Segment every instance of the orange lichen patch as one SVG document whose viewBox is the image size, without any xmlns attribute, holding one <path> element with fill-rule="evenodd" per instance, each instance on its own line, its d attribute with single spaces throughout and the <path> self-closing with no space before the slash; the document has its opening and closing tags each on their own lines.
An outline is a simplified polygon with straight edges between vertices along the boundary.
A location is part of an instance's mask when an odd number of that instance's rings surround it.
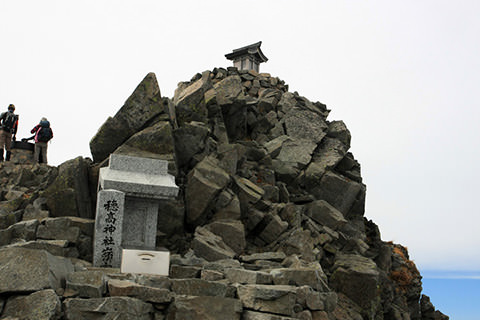
<svg viewBox="0 0 480 320">
<path fill-rule="evenodd" d="M 407 248 L 397 244 L 392 243 L 393 249 L 393 253 L 399 257 L 403 260 L 402 265 L 391 271 L 390 275 L 390 279 L 396 283 L 400 287 L 396 289 L 398 289 L 405 292 L 413 283 L 417 279 L 421 278 L 418 270 L 414 262 L 409 259 L 408 250 Z"/>
<path fill-rule="evenodd" d="M 409 286 L 412 282 L 414 278 L 414 277 L 410 270 L 405 266 L 403 266 L 399 269 L 395 270 L 391 272 L 390 277 L 393 281 L 397 283 L 400 287 L 405 287 Z"/>
</svg>

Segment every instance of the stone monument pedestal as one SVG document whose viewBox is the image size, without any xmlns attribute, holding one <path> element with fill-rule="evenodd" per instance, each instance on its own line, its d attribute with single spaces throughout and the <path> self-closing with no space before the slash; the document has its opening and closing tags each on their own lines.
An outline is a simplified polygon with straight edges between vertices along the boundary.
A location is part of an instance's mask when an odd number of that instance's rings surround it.
<svg viewBox="0 0 480 320">
<path fill-rule="evenodd" d="M 94 266 L 101 267 L 120 267 L 121 257 L 121 250 L 131 248 L 143 250 L 154 250 L 155 246 L 158 214 L 159 200 L 173 198 L 178 195 L 178 188 L 172 175 L 168 174 L 168 161 L 153 159 L 111 154 L 110 158 L 109 167 L 101 168 L 99 176 L 99 191 L 97 201 L 94 247 Z"/>
</svg>

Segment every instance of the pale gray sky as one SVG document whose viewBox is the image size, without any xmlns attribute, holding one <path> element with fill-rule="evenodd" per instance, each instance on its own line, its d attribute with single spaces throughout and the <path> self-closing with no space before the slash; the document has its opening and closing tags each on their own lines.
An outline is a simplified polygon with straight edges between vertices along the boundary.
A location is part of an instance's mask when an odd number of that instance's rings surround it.
<svg viewBox="0 0 480 320">
<path fill-rule="evenodd" d="M 332 111 L 329 120 L 344 120 L 352 134 L 352 151 L 362 166 L 362 174 L 367 185 L 367 216 L 379 225 L 384 240 L 392 240 L 409 247 L 411 257 L 421 269 L 480 270 L 480 215 L 477 199 L 479 172 L 476 166 L 479 161 L 480 116 L 477 88 L 480 76 L 479 55 L 480 1 L 324 1 L 246 0 L 242 1 L 198 0 L 157 1 L 151 0 L 68 1 L 0 0 L 0 111 L 14 103 L 20 116 L 19 138 L 29 136 L 29 130 L 44 116 L 50 119 L 55 136 L 49 147 L 50 163 L 56 165 L 80 155 L 90 158 L 89 141 L 108 116 L 113 116 L 147 73 L 156 72 L 162 95 L 172 97 L 178 82 L 189 80 L 195 73 L 231 65 L 223 56 L 235 48 L 263 40 L 262 50 L 269 59 L 260 69 L 284 80 L 295 91 L 311 100 L 325 103 Z"/>
</svg>

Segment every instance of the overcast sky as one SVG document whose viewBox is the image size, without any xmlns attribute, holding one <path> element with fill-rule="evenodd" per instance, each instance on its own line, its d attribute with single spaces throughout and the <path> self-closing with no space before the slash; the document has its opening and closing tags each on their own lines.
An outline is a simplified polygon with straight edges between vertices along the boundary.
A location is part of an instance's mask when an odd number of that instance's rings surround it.
<svg viewBox="0 0 480 320">
<path fill-rule="evenodd" d="M 362 166 L 362 175 L 367 186 L 366 217 L 378 223 L 384 240 L 392 240 L 408 247 L 412 258 L 420 269 L 480 271 L 480 213 L 478 200 L 480 117 L 478 98 L 479 69 L 480 2 L 476 1 L 261 1 L 192 0 L 160 1 L 156 0 L 106 1 L 21 1 L 0 0 L 0 110 L 4 111 L 13 102 L 20 117 L 19 138 L 26 137 L 43 116 L 50 120 L 55 136 L 49 147 L 49 163 L 56 165 L 80 155 L 90 158 L 89 141 L 107 118 L 114 115 L 148 72 L 155 72 L 163 96 L 172 97 L 178 82 L 188 80 L 198 72 L 231 65 L 223 56 L 233 49 L 259 41 L 268 60 L 260 69 L 285 81 L 295 91 L 313 101 L 321 101 L 332 111 L 328 120 L 343 120 L 352 133 L 352 152 Z"/>
</svg>

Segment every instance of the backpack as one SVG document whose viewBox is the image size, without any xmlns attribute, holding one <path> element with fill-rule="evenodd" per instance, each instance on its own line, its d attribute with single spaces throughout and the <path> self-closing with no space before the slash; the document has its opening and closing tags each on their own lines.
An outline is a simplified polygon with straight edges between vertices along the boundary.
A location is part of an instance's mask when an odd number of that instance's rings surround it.
<svg viewBox="0 0 480 320">
<path fill-rule="evenodd" d="M 16 115 L 12 112 L 5 112 L 4 115 L 4 117 L 2 125 L 3 130 L 10 132 L 12 132 L 14 126 L 17 120 L 17 115 Z"/>
<path fill-rule="evenodd" d="M 41 127 L 37 135 L 37 141 L 40 142 L 48 142 L 53 137 L 53 133 L 50 127 Z"/>
</svg>

